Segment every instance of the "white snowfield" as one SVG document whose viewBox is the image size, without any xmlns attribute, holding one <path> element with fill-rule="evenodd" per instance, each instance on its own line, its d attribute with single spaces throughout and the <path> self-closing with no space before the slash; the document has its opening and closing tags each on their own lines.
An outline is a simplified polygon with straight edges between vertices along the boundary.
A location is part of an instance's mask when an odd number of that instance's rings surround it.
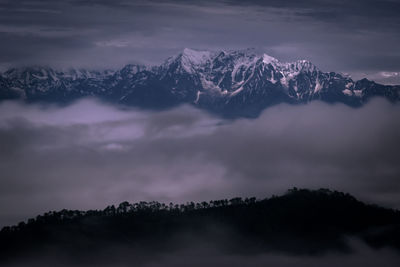
<svg viewBox="0 0 400 267">
<path fill-rule="evenodd" d="M 326 80 L 338 79 L 335 77 L 330 77 L 330 74 L 321 72 L 314 64 L 307 60 L 299 60 L 292 62 L 281 62 L 277 59 L 265 53 L 259 55 L 250 49 L 234 51 L 207 51 L 185 48 L 182 53 L 170 58 L 162 65 L 163 69 L 167 69 L 173 64 L 180 65 L 177 69 L 178 74 L 198 75 L 202 86 L 203 90 L 221 94 L 221 95 L 234 96 L 251 86 L 251 82 L 255 79 L 261 80 L 275 85 L 279 82 L 287 91 L 291 87 L 296 93 L 295 97 L 300 97 L 305 92 L 298 92 L 301 86 L 298 85 L 301 74 L 307 74 L 309 78 L 308 94 L 317 94 L 333 83 Z M 350 77 L 343 75 L 339 77 L 346 80 L 346 89 L 341 92 L 348 96 L 353 96 L 360 97 L 362 94 L 353 92 L 354 84 Z M 221 86 L 228 77 L 231 82 L 231 89 L 228 91 Z M 198 102 L 202 92 L 199 92 L 195 101 Z"/>
<path fill-rule="evenodd" d="M 115 92 L 120 93 L 116 98 L 123 102 L 136 88 L 157 88 L 157 81 L 163 84 L 166 78 L 170 87 L 171 94 L 180 95 L 192 95 L 192 103 L 202 103 L 202 100 L 217 97 L 228 98 L 227 102 L 236 97 L 244 101 L 253 95 L 257 98 L 268 96 L 272 92 L 283 93 L 292 100 L 307 101 L 311 99 L 318 99 L 323 94 L 328 93 L 332 95 L 362 100 L 365 95 L 364 87 L 360 87 L 349 76 L 332 72 L 322 72 L 308 60 L 299 60 L 291 62 L 283 62 L 265 53 L 258 53 L 251 49 L 222 51 L 208 51 L 185 48 L 181 53 L 169 58 L 160 65 L 156 66 L 147 66 L 136 64 L 129 64 L 116 71 L 110 70 L 103 70 L 69 69 L 59 70 L 46 67 L 36 67 L 14 68 L 0 74 L 0 85 L 4 85 L 22 98 L 54 91 L 61 93 L 70 91 L 83 96 L 93 96 Z"/>
</svg>

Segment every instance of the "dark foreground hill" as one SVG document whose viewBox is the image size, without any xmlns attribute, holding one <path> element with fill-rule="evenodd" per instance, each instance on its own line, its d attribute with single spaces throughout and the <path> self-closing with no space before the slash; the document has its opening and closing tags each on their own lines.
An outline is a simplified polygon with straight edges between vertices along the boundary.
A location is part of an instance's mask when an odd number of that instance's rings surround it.
<svg viewBox="0 0 400 267">
<path fill-rule="evenodd" d="M 350 195 L 339 192 L 322 189 L 316 191 L 292 189 L 282 196 L 259 200 L 254 198 L 222 200 L 198 203 L 188 203 L 184 205 L 162 204 L 157 202 L 121 203 L 118 207 L 110 206 L 103 210 L 79 211 L 64 210 L 57 212 L 50 212 L 15 226 L 3 228 L 0 233 L 0 265 L 23 262 L 22 266 L 27 266 L 27 262 L 52 262 L 51 266 L 58 262 L 89 265 L 98 262 L 111 264 L 124 262 L 129 266 L 136 266 L 160 254 L 171 253 L 188 248 L 217 250 L 232 255 L 256 255 L 260 253 L 276 252 L 293 255 L 323 255 L 330 252 L 341 253 L 353 253 L 348 243 L 349 238 L 361 240 L 373 250 L 383 248 L 390 248 L 400 253 L 400 212 L 362 203 Z"/>
</svg>

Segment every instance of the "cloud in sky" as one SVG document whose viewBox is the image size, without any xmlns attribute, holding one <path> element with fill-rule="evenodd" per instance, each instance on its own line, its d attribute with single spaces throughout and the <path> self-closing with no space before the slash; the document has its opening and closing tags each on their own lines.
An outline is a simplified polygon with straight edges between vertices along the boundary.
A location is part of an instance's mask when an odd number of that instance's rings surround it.
<svg viewBox="0 0 400 267">
<path fill-rule="evenodd" d="M 54 1 L 42 0 L 28 1 L 22 0 L 12 1 L 0 0 L 0 37 L 2 41 L 0 45 L 0 60 L 3 67 L 14 65 L 39 64 L 59 66 L 76 66 L 117 68 L 129 62 L 157 63 L 187 47 L 202 49 L 238 49 L 252 47 L 262 50 L 282 60 L 309 59 L 325 71 L 337 71 L 357 74 L 371 72 L 398 72 L 400 68 L 400 54 L 397 46 L 400 40 L 400 19 L 397 13 L 400 7 L 399 1 L 386 0 L 348 1 L 343 0 L 271 1 L 181 1 L 177 0 L 159 1 L 122 0 L 118 1 L 86 0 Z"/>
<path fill-rule="evenodd" d="M 355 73 L 351 76 L 355 79 L 359 79 L 364 77 L 368 77 L 368 79 L 372 80 L 378 83 L 390 85 L 398 85 L 400 80 L 400 72 L 388 71 L 378 71 L 380 72 Z"/>
<path fill-rule="evenodd" d="M 160 112 L 151 112 L 127 109 L 123 110 L 91 100 L 84 100 L 67 107 L 27 105 L 4 101 L 0 106 L 0 225 L 11 224 L 49 210 L 102 208 L 125 201 L 156 200 L 166 202 L 177 202 L 196 201 L 243 196 L 267 197 L 273 194 L 278 194 L 293 186 L 312 188 L 326 187 L 351 193 L 364 200 L 400 209 L 400 168 L 398 163 L 400 128 L 400 107 L 378 99 L 357 110 L 343 105 L 331 105 L 317 102 L 302 106 L 279 105 L 268 109 L 257 119 L 224 120 L 187 106 Z"/>
</svg>

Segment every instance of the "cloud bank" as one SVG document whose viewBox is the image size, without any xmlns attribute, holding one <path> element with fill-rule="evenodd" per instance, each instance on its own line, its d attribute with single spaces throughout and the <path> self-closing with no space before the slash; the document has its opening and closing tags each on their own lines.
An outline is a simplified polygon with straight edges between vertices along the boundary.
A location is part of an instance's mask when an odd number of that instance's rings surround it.
<svg viewBox="0 0 400 267">
<path fill-rule="evenodd" d="M 391 207 L 400 208 L 400 167 L 399 160 L 400 142 L 400 106 L 378 99 L 357 110 L 343 105 L 331 105 L 317 102 L 300 106 L 280 105 L 267 109 L 257 120 L 242 119 L 234 121 L 225 121 L 188 106 L 160 112 L 152 112 L 128 109 L 121 109 L 91 100 L 84 100 L 66 107 L 27 105 L 11 102 L 0 103 L 0 225 L 12 224 L 50 210 L 71 209 L 101 209 L 108 205 L 125 201 L 156 200 L 164 202 L 179 202 L 208 200 L 242 196 L 268 197 L 272 194 L 279 194 L 294 186 L 312 188 L 326 187 L 351 193 L 365 201 L 372 202 Z"/>
<path fill-rule="evenodd" d="M 172 248 L 166 252 L 161 252 L 157 250 L 134 250 L 124 247 L 112 246 L 106 247 L 104 252 L 97 255 L 95 259 L 86 260 L 86 262 L 81 262 L 62 251 L 47 250 L 45 255 L 40 254 L 41 257 L 35 254 L 34 260 L 28 257 L 22 258 L 14 264 L 6 264 L 7 267 L 17 267 L 30 266 L 34 267 L 51 266 L 63 267 L 70 266 L 85 266 L 92 265 L 105 267 L 108 266 L 115 266 L 120 267 L 133 265 L 143 267 L 184 267 L 189 265 L 196 267 L 211 266 L 226 267 L 224 266 L 235 267 L 249 266 L 256 267 L 270 266 L 279 267 L 289 267 L 293 266 L 304 267 L 333 267 L 337 266 L 350 267 L 359 267 L 357 266 L 370 267 L 382 266 L 393 267 L 398 266 L 400 259 L 397 251 L 386 248 L 378 250 L 374 250 L 359 240 L 353 239 L 348 240 L 353 252 L 347 253 L 330 251 L 326 253 L 318 255 L 298 255 L 271 251 L 266 253 L 233 253 L 225 250 L 230 244 L 226 241 L 221 242 L 221 236 L 213 237 L 217 240 L 209 240 L 206 243 L 200 236 L 175 239 L 171 245 Z"/>
</svg>

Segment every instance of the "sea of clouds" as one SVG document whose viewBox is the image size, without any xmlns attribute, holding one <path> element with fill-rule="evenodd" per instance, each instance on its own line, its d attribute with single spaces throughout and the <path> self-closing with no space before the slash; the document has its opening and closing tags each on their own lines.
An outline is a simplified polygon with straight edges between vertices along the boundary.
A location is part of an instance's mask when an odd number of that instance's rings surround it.
<svg viewBox="0 0 400 267">
<path fill-rule="evenodd" d="M 154 112 L 111 106 L 89 98 L 65 107 L 21 104 L 16 102 L 2 102 L 0 108 L 0 226 L 14 224 L 50 210 L 71 209 L 102 209 L 109 205 L 127 201 L 155 200 L 163 202 L 182 202 L 253 196 L 260 198 L 282 193 L 291 187 L 319 188 L 323 187 L 348 192 L 365 201 L 379 204 L 387 207 L 400 208 L 400 107 L 378 98 L 361 108 L 354 109 L 341 104 L 334 105 L 316 102 L 307 105 L 293 106 L 285 104 L 267 108 L 258 119 L 224 120 L 189 106 L 182 106 L 169 110 Z"/>
</svg>

